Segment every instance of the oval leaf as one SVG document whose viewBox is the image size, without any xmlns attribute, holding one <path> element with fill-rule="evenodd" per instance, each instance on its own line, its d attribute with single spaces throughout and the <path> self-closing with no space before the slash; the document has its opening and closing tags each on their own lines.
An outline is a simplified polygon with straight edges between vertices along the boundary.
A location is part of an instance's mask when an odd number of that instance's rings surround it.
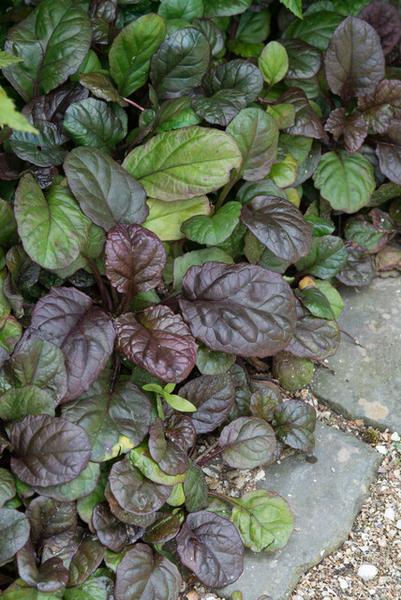
<svg viewBox="0 0 401 600">
<path fill-rule="evenodd" d="M 219 446 L 224 449 L 223 454 L 224 459 L 231 467 L 241 469 L 251 469 L 264 464 L 271 463 L 274 459 L 276 448 L 276 439 L 272 427 L 265 421 L 256 417 L 241 417 L 233 421 L 222 430 L 219 439 Z"/>
</svg>

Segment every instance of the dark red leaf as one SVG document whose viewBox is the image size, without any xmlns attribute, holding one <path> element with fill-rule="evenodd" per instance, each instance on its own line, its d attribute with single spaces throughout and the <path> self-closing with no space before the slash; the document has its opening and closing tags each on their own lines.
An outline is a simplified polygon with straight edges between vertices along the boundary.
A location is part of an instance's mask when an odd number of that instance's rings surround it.
<svg viewBox="0 0 401 600">
<path fill-rule="evenodd" d="M 384 54 L 387 54 L 391 52 L 398 42 L 401 36 L 401 19 L 398 8 L 389 3 L 386 3 L 382 1 L 374 1 L 364 8 L 360 14 L 361 18 L 371 25 L 379 35 Z"/>
</svg>

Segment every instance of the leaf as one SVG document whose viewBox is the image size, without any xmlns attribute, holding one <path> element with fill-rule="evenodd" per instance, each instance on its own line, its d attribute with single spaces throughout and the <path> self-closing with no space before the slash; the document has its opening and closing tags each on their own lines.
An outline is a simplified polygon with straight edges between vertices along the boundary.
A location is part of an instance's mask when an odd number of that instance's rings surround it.
<svg viewBox="0 0 401 600">
<path fill-rule="evenodd" d="M 126 158 L 123 165 L 143 186 L 147 194 L 152 197 L 168 201 L 192 198 L 218 189 L 227 183 L 232 169 L 239 169 L 242 161 L 239 149 L 233 139 L 223 132 L 216 130 L 203 128 L 195 126 L 163 133 L 155 136 L 147 143 L 134 149 Z"/>
<path fill-rule="evenodd" d="M 4 392 L 0 397 L 0 418 L 5 421 L 19 421 L 29 415 L 37 415 L 46 414 L 51 416 L 55 416 L 55 398 L 50 393 L 35 386 L 27 385 L 16 388 L 11 388 Z"/>
<path fill-rule="evenodd" d="M 116 89 L 108 77 L 100 73 L 84 73 L 80 75 L 79 80 L 80 84 L 86 88 L 96 97 L 109 102 L 115 102 L 125 107 L 125 102 Z"/>
<path fill-rule="evenodd" d="M 36 127 L 38 133 L 14 130 L 10 138 L 10 145 L 12 150 L 20 159 L 25 160 L 39 167 L 48 167 L 61 164 L 63 162 L 66 152 L 62 145 L 67 139 L 61 134 L 56 125 L 46 121 L 39 121 Z"/>
<path fill-rule="evenodd" d="M 95 536 L 88 536 L 83 538 L 77 550 L 72 559 L 69 569 L 69 575 L 68 586 L 76 586 L 81 584 L 93 573 L 94 573 L 104 558 L 105 549 Z"/>
<path fill-rule="evenodd" d="M 105 370 L 86 392 L 78 399 L 71 403 L 66 404 L 63 408 L 62 415 L 66 420 L 79 425 L 85 430 L 90 440 L 92 449 L 91 459 L 97 462 L 109 460 L 123 454 L 140 443 L 148 432 L 151 418 L 151 406 L 147 397 L 133 382 L 121 380 L 112 389 L 111 385 L 112 375 L 109 370 Z"/>
<path fill-rule="evenodd" d="M 344 302 L 340 294 L 334 286 L 329 283 L 331 282 L 318 280 L 315 283 L 319 290 L 326 296 L 328 300 L 335 319 L 338 319 L 344 307 Z"/>
<path fill-rule="evenodd" d="M 211 210 L 207 196 L 202 196 L 184 200 L 179 200 L 170 202 L 149 198 L 147 200 L 147 204 L 149 208 L 149 215 L 142 225 L 154 233 L 163 241 L 173 241 L 181 239 L 185 236 L 181 230 L 182 224 L 193 216 L 202 215 L 209 215 Z"/>
<path fill-rule="evenodd" d="M 176 290 L 181 288 L 183 279 L 189 268 L 195 265 L 201 265 L 213 261 L 230 264 L 233 263 L 233 258 L 220 248 L 204 248 L 204 249 L 188 252 L 174 259 L 173 271 L 174 287 Z"/>
<path fill-rule="evenodd" d="M 401 186 L 401 162 L 400 157 L 401 135 L 401 127 L 399 122 L 396 121 L 392 123 L 387 135 L 387 139 L 377 144 L 376 152 L 378 157 L 381 172 L 393 182 Z"/>
<path fill-rule="evenodd" d="M 328 235 L 313 239 L 311 249 L 308 255 L 300 260 L 297 264 L 298 270 L 323 279 L 330 279 L 340 271 L 347 261 L 347 252 L 343 242 L 340 238 Z"/>
<path fill-rule="evenodd" d="M 286 129 L 286 133 L 295 136 L 304 136 L 316 139 L 323 139 L 325 136 L 321 120 L 311 105 L 303 91 L 295 88 L 293 88 L 286 91 L 280 98 L 280 103 L 287 103 L 293 106 L 295 111 L 295 123 Z"/>
<path fill-rule="evenodd" d="M 301 19 L 302 17 L 302 0 L 280 0 L 281 3 L 287 8 L 297 17 Z"/>
<path fill-rule="evenodd" d="M 1 85 L 0 88 L 0 127 L 7 126 L 17 131 L 30 132 L 28 133 L 34 134 L 38 133 L 37 129 L 31 125 L 24 115 L 23 115 L 16 110 L 14 102 L 10 97 L 8 97 L 6 92 Z"/>
<path fill-rule="evenodd" d="M 167 19 L 182 19 L 191 22 L 194 18 L 203 16 L 204 9 L 203 4 L 203 0 L 161 0 L 158 12 L 161 16 Z"/>
<path fill-rule="evenodd" d="M 280 496 L 264 490 L 255 490 L 247 493 L 236 501 L 231 516 L 231 520 L 237 528 L 246 547 L 250 548 L 254 552 L 259 552 L 263 550 L 271 552 L 281 548 L 286 545 L 294 527 L 294 517 L 285 499 Z"/>
<path fill-rule="evenodd" d="M 112 353 L 115 335 L 114 327 L 110 319 L 102 310 L 95 306 L 90 297 L 73 288 L 52 288 L 50 293 L 40 299 L 37 303 L 32 314 L 31 331 L 34 336 L 51 341 L 63 351 L 68 377 L 68 390 L 62 401 L 75 399 L 87 390 L 103 369 Z"/>
<path fill-rule="evenodd" d="M 8 379 L 12 385 L 20 387 L 23 386 L 36 386 L 47 392 L 53 396 L 55 400 L 59 400 L 65 395 L 67 388 L 67 378 L 63 354 L 59 348 L 47 341 L 35 339 L 29 339 L 28 337 L 22 339 L 11 358 L 5 366 Z"/>
<path fill-rule="evenodd" d="M 146 197 L 143 188 L 131 177 L 129 173 L 110 157 L 99 150 L 80 147 L 71 151 L 67 157 L 64 166 L 68 182 L 72 192 L 78 201 L 84 213 L 96 224 L 107 231 L 117 224 L 126 224 L 143 223 L 148 213 L 145 201 Z"/>
<path fill-rule="evenodd" d="M 347 261 L 339 273 L 337 273 L 337 279 L 342 283 L 348 286 L 366 286 L 370 284 L 375 274 L 375 270 L 374 265 L 370 256 L 366 254 L 358 248 L 351 247 L 347 249 Z"/>
<path fill-rule="evenodd" d="M 306 452 L 312 452 L 314 445 L 314 433 L 316 422 L 316 412 L 313 407 L 300 400 L 288 400 L 277 407 L 275 411 L 273 425 L 277 436 L 279 440 L 291 447 Z"/>
<path fill-rule="evenodd" d="M 156 235 L 139 225 L 118 224 L 108 232 L 105 253 L 106 274 L 111 283 L 120 293 L 127 294 L 130 298 L 135 294 L 153 289 L 161 284 L 163 271 L 166 261 L 166 254 L 162 243 Z"/>
<path fill-rule="evenodd" d="M 167 131 L 200 123 L 201 119 L 197 116 L 191 105 L 191 99 L 185 96 L 164 101 L 160 107 L 157 117 L 157 132 Z"/>
<path fill-rule="evenodd" d="M 72 196 L 64 186 L 55 184 L 51 187 L 45 196 L 32 175 L 26 174 L 21 179 L 17 189 L 14 210 L 20 236 L 25 250 L 29 256 L 43 268 L 56 270 L 68 266 L 78 255 L 88 233 L 90 222 L 83 214 Z"/>
<path fill-rule="evenodd" d="M 2 50 L 0 52 L 0 69 L 2 69 L 8 66 L 21 62 L 22 59 L 9 53 Z"/>
<path fill-rule="evenodd" d="M 91 41 L 92 34 L 90 21 L 84 10 L 72 0 L 45 0 L 24 20 L 10 30 L 5 46 L 6 51 L 19 57 L 21 61 L 4 69 L 4 75 L 23 98 L 28 101 L 39 93 L 48 93 L 66 81 L 68 77 L 76 72 L 88 51 Z"/>
<path fill-rule="evenodd" d="M 312 241 L 310 225 L 306 222 L 299 210 L 286 200 L 272 196 L 257 196 L 242 208 L 241 219 L 248 228 L 259 240 L 265 246 L 278 257 L 292 263 L 297 261 L 300 257 L 308 254 Z"/>
<path fill-rule="evenodd" d="M 278 129 L 273 118 L 268 114 L 257 108 L 247 108 L 242 110 L 230 123 L 227 128 L 227 132 L 234 138 L 237 143 L 243 157 L 242 176 L 246 181 L 256 181 L 261 179 L 267 175 L 277 155 L 278 133 Z"/>
<path fill-rule="evenodd" d="M 241 417 L 228 424 L 222 431 L 219 438 L 219 445 L 223 450 L 223 459 L 230 467 L 240 469 L 250 469 L 273 462 L 276 450 L 276 439 L 273 430 L 270 425 L 263 420 L 256 417 Z"/>
<path fill-rule="evenodd" d="M 159 544 L 163 544 L 175 538 L 179 531 L 181 524 L 182 514 L 167 514 L 162 516 L 151 525 L 146 531 L 143 537 L 143 540 L 148 543 Z"/>
<path fill-rule="evenodd" d="M 204 375 L 193 379 L 185 384 L 180 390 L 180 394 L 186 398 L 196 406 L 197 410 L 192 416 L 192 421 L 196 431 L 199 434 L 207 433 L 212 431 L 225 421 L 233 405 L 235 392 L 233 384 L 229 374 L 212 376 Z"/>
<path fill-rule="evenodd" d="M 35 486 L 35 491 L 41 495 L 63 502 L 72 502 L 78 499 L 85 497 L 93 492 L 96 487 L 99 477 L 99 465 L 95 463 L 90 462 L 86 468 L 82 470 L 80 474 L 76 478 L 69 482 L 57 485 L 45 487 L 41 487 Z"/>
<path fill-rule="evenodd" d="M 205 17 L 214 17 L 229 16 L 233 15 L 240 14 L 247 10 L 251 4 L 251 0 L 204 0 L 205 12 Z"/>
<path fill-rule="evenodd" d="M 340 342 L 340 332 L 336 322 L 318 318 L 311 316 L 303 311 L 302 307 L 298 305 L 297 314 L 298 312 L 298 319 L 294 335 L 285 350 L 296 356 L 316 360 L 322 360 L 335 353 Z"/>
<path fill-rule="evenodd" d="M 3 565 L 11 560 L 18 550 L 19 550 L 25 545 L 29 538 L 30 528 L 29 522 L 24 514 L 14 509 L 0 508 L 0 530 L 2 542 L 0 549 L 0 565 Z"/>
<path fill-rule="evenodd" d="M 196 358 L 196 344 L 187 326 L 179 315 L 174 314 L 172 310 L 166 306 L 159 305 L 145 309 L 136 319 L 134 313 L 128 313 L 118 318 L 115 322 L 118 349 L 137 365 L 145 369 L 163 381 L 172 382 L 179 382 L 186 378 L 195 364 Z"/>
<path fill-rule="evenodd" d="M 196 366 L 202 375 L 213 375 L 226 373 L 235 362 L 235 355 L 210 350 L 205 346 L 199 346 L 197 353 Z"/>
<path fill-rule="evenodd" d="M 92 524 L 101 543 L 114 552 L 121 552 L 128 543 L 128 529 L 126 524 L 118 520 L 111 512 L 107 504 L 103 503 L 96 506 L 93 512 L 92 519 Z"/>
<path fill-rule="evenodd" d="M 166 28 L 163 18 L 151 13 L 142 16 L 125 26 L 114 39 L 109 52 L 110 73 L 122 95 L 128 96 L 144 85 L 148 77 L 151 58 L 159 47 L 165 36 Z"/>
<path fill-rule="evenodd" d="M 230 122 L 246 105 L 244 94 L 240 91 L 233 89 L 227 90 L 223 89 L 216 91 L 211 97 L 203 96 L 195 97 L 192 102 L 193 108 L 198 116 L 211 124 L 218 125 L 223 127 L 227 126 Z"/>
<path fill-rule="evenodd" d="M 275 384 L 269 381 L 257 381 L 252 384 L 252 389 L 253 391 L 249 403 L 249 408 L 252 415 L 270 422 L 272 419 L 275 408 L 282 402 L 282 398 L 280 388 Z"/>
<path fill-rule="evenodd" d="M 131 464 L 137 468 L 147 479 L 157 484 L 162 485 L 170 486 L 172 487 L 182 483 L 185 478 L 185 473 L 178 473 L 174 475 L 170 475 L 162 470 L 158 463 L 151 457 L 146 443 L 144 443 L 130 451 L 129 457 Z"/>
<path fill-rule="evenodd" d="M 177 537 L 177 552 L 183 564 L 196 574 L 199 580 L 209 587 L 219 588 L 235 582 L 243 572 L 243 546 L 238 531 L 229 520 L 208 511 L 200 511 L 188 515 L 186 521 Z"/>
<path fill-rule="evenodd" d="M 377 1 L 373 1 L 363 8 L 360 14 L 360 17 L 374 28 L 379 36 L 382 48 L 385 55 L 389 54 L 394 48 L 399 41 L 401 36 L 401 20 L 399 12 L 396 7 L 391 4 L 387 4 Z"/>
<path fill-rule="evenodd" d="M 112 594 L 114 585 L 113 581 L 108 577 L 96 573 L 79 586 L 71 588 L 67 588 L 64 592 L 63 598 L 66 600 L 108 600 Z"/>
<path fill-rule="evenodd" d="M 385 133 L 389 128 L 394 117 L 398 119 L 401 115 L 401 101 L 400 97 L 401 91 L 401 83 L 399 80 L 383 79 L 377 86 L 374 93 L 358 98 L 358 108 L 362 113 L 364 118 L 375 133 Z"/>
<path fill-rule="evenodd" d="M 89 461 L 91 448 L 88 437 L 83 429 L 60 418 L 42 415 L 40 416 L 27 416 L 21 421 L 12 425 L 10 429 L 10 439 L 14 452 L 11 462 L 11 467 L 13 471 L 22 481 L 31 485 L 45 486 L 61 484 L 73 480 L 86 467 Z"/>
<path fill-rule="evenodd" d="M 153 57 L 151 63 L 151 82 L 160 98 L 172 98 L 184 95 L 189 92 L 200 83 L 209 65 L 210 49 L 206 37 L 195 28 L 189 27 L 183 29 L 179 29 L 167 37 Z"/>
<path fill-rule="evenodd" d="M 333 33 L 339 24 L 343 21 L 344 17 L 336 12 L 327 10 L 322 9 L 304 16 L 303 20 L 293 20 L 284 32 L 284 38 L 299 39 L 322 51 L 326 50 Z"/>
<path fill-rule="evenodd" d="M 355 17 L 348 17 L 336 28 L 325 55 L 325 68 L 327 81 L 332 92 L 347 100 L 354 96 L 362 96 L 374 92 L 376 86 L 384 77 L 384 70 L 385 64 L 383 52 L 380 43 L 380 38 L 372 27 L 364 21 Z"/>
<path fill-rule="evenodd" d="M 312 78 L 319 73 L 321 65 L 321 54 L 317 49 L 302 41 L 294 39 L 296 40 L 283 40 L 283 45 L 287 52 L 289 65 L 286 75 L 286 79 L 296 79 L 307 80 Z"/>
<path fill-rule="evenodd" d="M 156 419 L 150 428 L 149 433 L 149 440 L 148 445 L 150 454 L 153 460 L 157 462 L 161 469 L 166 473 L 170 475 L 175 475 L 186 472 L 188 465 L 188 459 L 186 450 L 167 437 L 165 433 L 165 429 L 163 423 L 160 419 Z"/>
<path fill-rule="evenodd" d="M 260 10 L 259 12 L 247 11 L 241 15 L 236 33 L 235 35 L 236 39 L 244 43 L 262 43 L 268 36 L 270 32 L 270 26 L 271 16 L 268 10 Z"/>
<path fill-rule="evenodd" d="M 8 470 L 4 468 L 0 468 L 0 508 L 4 506 L 5 503 L 12 499 L 16 496 L 16 490 L 15 481 L 13 476 Z M 1 59 L 1 53 L 0 56 Z"/>
<path fill-rule="evenodd" d="M 342 136 L 344 137 L 344 142 L 346 149 L 350 152 L 355 152 L 360 149 L 368 133 L 369 126 L 363 115 L 357 112 L 347 117 L 344 108 L 337 108 L 331 112 L 326 122 L 325 130 L 331 133 L 336 141 Z"/>
<path fill-rule="evenodd" d="M 195 216 L 184 222 L 181 229 L 187 239 L 209 246 L 213 246 L 223 242 L 230 236 L 234 229 L 238 225 L 241 209 L 241 204 L 233 201 L 225 204 L 211 216 Z"/>
<path fill-rule="evenodd" d="M 323 155 L 320 161 L 313 177 L 315 185 L 320 191 L 322 195 L 330 204 L 333 209 L 342 211 L 348 213 L 353 213 L 367 205 L 375 187 L 375 181 L 373 173 L 373 168 L 369 160 L 359 153 L 350 154 L 342 150 L 337 151 L 330 151 Z"/>
<path fill-rule="evenodd" d="M 159 485 L 149 480 L 135 467 L 131 463 L 127 456 L 124 459 L 114 464 L 110 472 L 109 478 L 110 490 L 121 508 L 135 515 L 147 515 L 156 511 L 164 504 L 170 493 L 171 488 L 165 485 Z"/>
<path fill-rule="evenodd" d="M 202 470 L 194 464 L 191 464 L 186 476 L 184 483 L 185 505 L 186 510 L 191 513 L 196 512 L 205 508 L 208 506 L 208 487 Z"/>
<path fill-rule="evenodd" d="M 140 543 L 128 552 L 117 567 L 116 576 L 115 594 L 116 600 L 147 600 L 147 598 L 156 598 L 160 595 L 160 591 L 163 590 L 163 600 L 177 600 L 179 595 L 181 583 L 181 577 L 176 566 L 162 555 L 154 554 L 151 548 L 145 544 Z"/>
<path fill-rule="evenodd" d="M 333 319 L 335 318 L 329 302 L 327 298 L 315 285 L 311 285 L 296 291 L 296 295 L 301 302 L 308 310 L 312 315 L 324 319 Z"/>
<path fill-rule="evenodd" d="M 273 86 L 284 78 L 288 70 L 289 65 L 287 52 L 285 47 L 277 41 L 272 41 L 265 46 L 258 60 L 258 64 L 265 80 L 269 86 Z"/>
<path fill-rule="evenodd" d="M 232 352 L 242 356 L 267 356 L 273 354 L 286 345 L 291 337 L 295 323 L 294 297 L 288 285 L 281 276 L 257 266 L 245 264 L 229 265 L 215 262 L 211 262 L 199 267 L 191 267 L 186 274 L 183 283 L 184 298 L 179 300 L 181 311 L 193 335 L 213 350 Z"/>
<path fill-rule="evenodd" d="M 128 120 L 125 111 L 117 104 L 108 104 L 101 100 L 93 98 L 88 98 L 78 102 L 74 102 L 66 111 L 63 125 L 64 129 L 74 142 L 78 145 L 86 146 L 95 148 L 99 150 L 110 150 L 123 140 L 127 133 Z"/>
</svg>

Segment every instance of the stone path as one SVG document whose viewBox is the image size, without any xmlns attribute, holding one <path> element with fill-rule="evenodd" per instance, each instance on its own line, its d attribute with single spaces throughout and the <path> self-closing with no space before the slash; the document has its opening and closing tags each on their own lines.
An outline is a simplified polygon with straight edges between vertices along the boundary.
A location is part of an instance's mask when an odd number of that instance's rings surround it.
<svg viewBox="0 0 401 600">
<path fill-rule="evenodd" d="M 401 431 L 401 277 L 382 279 L 375 279 L 371 285 L 358 291 L 349 289 L 341 291 L 346 303 L 346 307 L 340 319 L 340 327 L 358 340 L 362 347 L 356 345 L 344 335 L 337 354 L 327 360 L 327 365 L 335 372 L 334 376 L 330 371 L 323 368 L 318 369 L 312 388 L 313 392 L 320 400 L 345 416 L 351 418 L 359 418 L 372 425 L 381 429 L 388 428 L 392 431 Z"/>
<path fill-rule="evenodd" d="M 283 549 L 271 555 L 265 553 L 257 554 L 247 553 L 244 573 L 236 583 L 220 592 L 226 597 L 235 590 L 241 590 L 245 600 L 256 600 L 262 594 L 267 594 L 270 600 L 287 600 L 299 578 L 307 569 L 321 561 L 323 557 L 332 552 L 346 540 L 355 518 L 367 493 L 370 484 L 374 479 L 382 457 L 373 449 L 353 436 L 318 423 L 316 434 L 316 444 L 315 455 L 319 461 L 312 463 L 308 462 L 300 455 L 292 455 L 281 463 L 266 469 L 266 478 L 261 487 L 275 491 L 287 498 L 295 514 L 296 528 L 287 546 Z"/>
</svg>

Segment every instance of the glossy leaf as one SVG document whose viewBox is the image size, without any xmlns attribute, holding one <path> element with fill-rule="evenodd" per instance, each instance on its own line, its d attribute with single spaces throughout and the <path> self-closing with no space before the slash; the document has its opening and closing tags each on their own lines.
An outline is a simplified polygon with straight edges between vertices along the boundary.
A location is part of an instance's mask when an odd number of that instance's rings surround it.
<svg viewBox="0 0 401 600">
<path fill-rule="evenodd" d="M 81 584 L 94 572 L 103 560 L 105 550 L 99 541 L 95 536 L 88 536 L 82 540 L 76 552 L 73 557 L 69 567 L 69 575 L 68 586 L 76 586 Z"/>
<path fill-rule="evenodd" d="M 232 256 L 220 248 L 215 248 L 214 247 L 191 251 L 179 256 L 174 260 L 173 271 L 174 289 L 180 289 L 185 275 L 189 268 L 195 265 L 202 265 L 206 263 L 214 261 L 228 264 L 232 264 L 234 262 Z"/>
<path fill-rule="evenodd" d="M 180 305 L 183 315 L 191 330 L 193 335 L 214 350 L 237 353 L 243 356 L 269 356 L 286 345 L 292 333 L 295 323 L 294 299 L 288 284 L 277 274 L 256 266 L 241 264 L 233 266 L 210 262 L 200 267 L 191 267 L 184 278 L 183 287 L 185 298 L 180 300 Z M 232 326 L 235 318 L 235 327 Z"/>
<path fill-rule="evenodd" d="M 13 152 L 22 160 L 26 160 L 39 167 L 48 167 L 62 164 L 67 151 L 62 145 L 68 140 L 58 129 L 55 124 L 45 121 L 38 123 L 37 127 L 38 133 L 33 133 L 14 130 L 10 138 L 10 145 Z"/>
<path fill-rule="evenodd" d="M 154 233 L 163 241 L 175 241 L 183 238 L 184 234 L 181 229 L 183 223 L 192 217 L 202 215 L 209 215 L 211 210 L 207 196 L 201 196 L 190 199 L 173 201 L 168 202 L 150 198 L 147 199 L 147 204 L 149 208 L 149 213 L 143 225 L 145 227 Z"/>
<path fill-rule="evenodd" d="M 194 464 L 191 464 L 186 476 L 184 483 L 185 505 L 187 512 L 196 512 L 207 507 L 208 503 L 208 487 L 202 470 Z"/>
<path fill-rule="evenodd" d="M 223 459 L 230 467 L 241 469 L 251 469 L 261 465 L 273 462 L 276 450 L 276 439 L 273 430 L 270 425 L 261 419 L 254 417 L 241 417 L 233 421 L 222 430 L 219 439 L 219 444 L 223 451 Z"/>
<path fill-rule="evenodd" d="M 62 419 L 43 415 L 39 416 L 27 416 L 21 421 L 12 425 L 10 435 L 10 439 L 14 450 L 14 454 L 11 463 L 12 470 L 22 481 L 31 485 L 45 486 L 65 483 L 75 478 L 88 464 L 91 450 L 88 437 L 83 429 Z"/>
<path fill-rule="evenodd" d="M 299 271 L 308 273 L 322 279 L 329 279 L 337 274 L 345 264 L 347 260 L 347 251 L 341 238 L 328 235 L 312 239 L 312 245 L 309 254 L 297 263 L 297 267 Z"/>
<path fill-rule="evenodd" d="M 286 49 L 283 45 L 276 41 L 272 41 L 267 44 L 263 50 L 258 60 L 259 67 L 267 84 L 271 86 L 276 84 L 284 78 L 288 70 L 289 65 L 288 56 Z"/>
<path fill-rule="evenodd" d="M 6 421 L 19 421 L 29 415 L 44 415 L 55 416 L 55 398 L 50 393 L 43 390 L 36 386 L 31 386 L 27 385 L 16 388 L 11 388 L 4 392 L 0 397 L 0 418 Z"/>
<path fill-rule="evenodd" d="M 346 117 L 345 110 L 344 108 L 337 108 L 331 112 L 326 122 L 325 129 L 331 133 L 336 141 L 343 135 L 346 149 L 350 152 L 354 152 L 360 149 L 368 133 L 369 126 L 363 115 L 359 113 L 353 113 L 350 117 Z"/>
<path fill-rule="evenodd" d="M 377 1 L 372 1 L 361 11 L 360 17 L 374 28 L 379 36 L 384 54 L 389 54 L 400 40 L 401 34 L 401 18 L 399 12 L 396 7 L 391 4 L 384 3 Z"/>
<path fill-rule="evenodd" d="M 0 548 L 0 565 L 3 565 L 13 558 L 17 551 L 21 549 L 25 545 L 29 538 L 30 528 L 29 522 L 24 514 L 14 509 L 0 508 L 0 530 L 2 541 Z"/>
<path fill-rule="evenodd" d="M 74 195 L 78 201 L 84 213 L 95 223 L 106 230 L 110 229 L 116 224 L 126 224 L 143 223 L 148 213 L 145 201 L 145 194 L 143 188 L 131 177 L 129 173 L 111 158 L 98 150 L 80 147 L 70 152 L 65 162 L 64 167 L 69 185 Z"/>
<path fill-rule="evenodd" d="M 279 440 L 291 447 L 306 452 L 313 450 L 314 444 L 314 433 L 316 422 L 316 412 L 313 407 L 300 400 L 290 400 L 283 403 L 275 410 L 273 423 L 276 434 Z"/>
<path fill-rule="evenodd" d="M 231 170 L 240 168 L 242 159 L 238 148 L 234 140 L 226 134 L 216 130 L 197 127 L 190 127 L 179 130 L 175 130 L 154 136 L 149 142 L 133 150 L 126 158 L 123 165 L 143 186 L 149 196 L 167 201 L 191 198 L 216 190 L 228 182 Z"/>
<path fill-rule="evenodd" d="M 177 552 L 183 564 L 195 573 L 199 580 L 206 585 L 214 588 L 222 587 L 236 581 L 243 571 L 243 546 L 237 530 L 227 519 L 206 510 L 189 514 L 177 538 Z"/>
<path fill-rule="evenodd" d="M 259 552 L 263 550 L 271 552 L 283 547 L 286 545 L 294 527 L 294 517 L 286 501 L 282 497 L 263 490 L 249 492 L 236 502 L 232 512 L 231 519 L 238 529 L 240 533 L 245 546 L 249 548 L 254 552 Z"/>
<path fill-rule="evenodd" d="M 93 98 L 89 98 L 72 104 L 66 111 L 63 125 L 64 129 L 76 144 L 95 148 L 99 150 L 109 150 L 115 147 L 127 134 L 127 116 L 124 110 L 116 104 L 111 105 L 101 100 Z"/>
<path fill-rule="evenodd" d="M 286 349 L 289 352 L 299 357 L 318 360 L 322 360 L 335 353 L 338 347 L 340 340 L 340 332 L 336 322 L 311 316 L 303 312 L 302 308 L 298 307 L 298 318 L 294 336 L 291 340 Z"/>
<path fill-rule="evenodd" d="M 118 348 L 133 362 L 164 381 L 173 382 L 179 382 L 186 378 L 194 366 L 196 359 L 196 344 L 189 329 L 180 316 L 175 314 L 167 306 L 159 305 L 144 310 L 137 318 L 132 313 L 128 313 L 118 318 L 115 323 Z"/>
<path fill-rule="evenodd" d="M 87 390 L 103 369 L 113 350 L 115 331 L 110 318 L 100 309 L 94 305 L 90 297 L 73 288 L 62 288 L 55 288 L 46 296 L 42 297 L 36 305 L 32 314 L 31 327 L 32 334 L 36 337 L 49 340 L 63 351 L 66 365 L 68 380 L 68 390 L 62 401 L 75 399 L 83 392 Z"/>
<path fill-rule="evenodd" d="M 210 350 L 205 346 L 199 346 L 197 353 L 196 366 L 202 375 L 213 375 L 226 373 L 228 371 L 235 361 L 235 355 Z"/>
<path fill-rule="evenodd" d="M 162 280 L 162 275 L 166 260 L 166 255 L 162 243 L 156 235 L 139 225 L 128 225 L 120 224 L 112 228 L 108 233 L 105 251 L 106 274 L 113 286 L 121 293 L 127 294 L 131 297 L 139 292 L 145 292 L 158 286 Z"/>
<path fill-rule="evenodd" d="M 184 222 L 181 229 L 187 239 L 209 246 L 215 246 L 225 241 L 230 236 L 234 229 L 238 225 L 241 209 L 241 203 L 234 202 L 228 202 L 210 216 L 195 216 Z"/>
<path fill-rule="evenodd" d="M 186 472 L 188 465 L 188 458 L 185 449 L 176 444 L 166 436 L 162 420 L 156 419 L 150 428 L 149 433 L 149 440 L 148 444 L 150 454 L 153 460 L 157 462 L 161 469 L 169 475 L 175 475 Z"/>
</svg>

